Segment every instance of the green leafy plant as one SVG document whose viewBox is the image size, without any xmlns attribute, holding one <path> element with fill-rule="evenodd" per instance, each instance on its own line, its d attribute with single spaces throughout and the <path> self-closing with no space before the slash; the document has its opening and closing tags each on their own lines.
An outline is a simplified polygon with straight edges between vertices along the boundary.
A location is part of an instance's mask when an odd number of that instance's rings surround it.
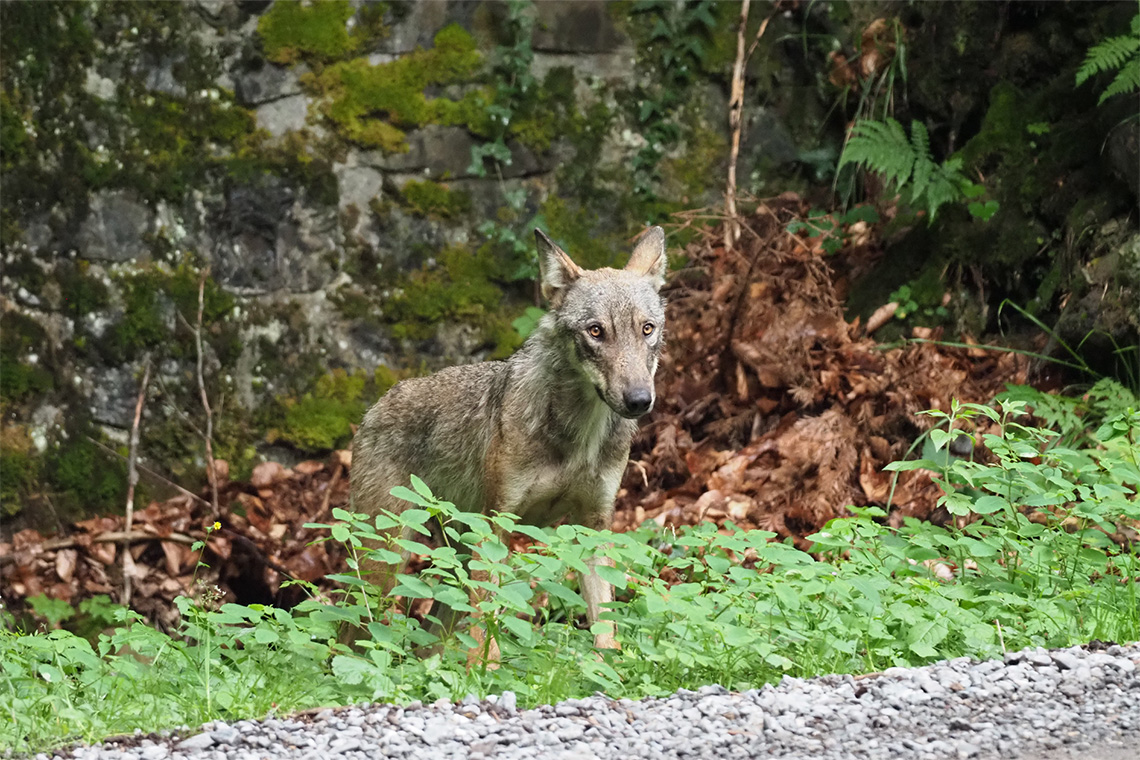
<svg viewBox="0 0 1140 760">
<path fill-rule="evenodd" d="M 25 634 L 0 629 L 0 746 L 29 753 L 78 739 L 94 740 L 113 734 L 367 700 L 431 700 L 514 690 L 525 706 L 604 691 L 614 697 L 661 695 L 714 682 L 742 690 L 791 676 L 872 671 L 959 656 L 985 658 L 1030 646 L 1066 646 L 1090 640 L 1134 640 L 1140 636 L 1140 559 L 1135 545 L 1114 540 L 1116 524 L 1140 518 L 1140 400 L 1107 380 L 1083 408 L 1025 389 L 993 406 L 957 403 L 934 413 L 923 459 L 894 464 L 892 470 L 923 468 L 936 472 L 942 503 L 955 519 L 944 527 L 909 519 L 892 529 L 880 507 L 855 508 L 811 537 L 812 554 L 773 540 L 774 533 L 707 524 L 665 531 L 653 523 L 619 534 L 568 525 L 545 529 L 517 524 L 512 516 L 468 514 L 437 498 L 418 478 L 392 493 L 410 504 L 402 513 L 367 517 L 336 510 L 328 539 L 346 543 L 351 561 L 342 602 L 308 599 L 291 611 L 180 598 L 181 625 L 171 635 L 152 629 L 128 610 L 114 610 L 116 627 L 91 643 L 64 630 Z M 618 594 L 602 618 L 615 624 L 622 651 L 595 653 L 577 581 L 595 556 L 612 558 L 615 567 L 598 569 Z M 392 560 L 406 550 L 421 555 L 423 572 L 399 575 L 391 596 L 381 598 L 359 574 L 362 559 Z M 497 670 L 466 666 L 473 622 L 498 641 L 501 656 Z M 412 613 L 419 599 L 443 602 L 468 618 L 448 630 Z M 351 652 L 334 641 L 343 620 L 364 626 L 371 636 Z M 526 552 L 510 551 L 503 537 L 514 531 L 533 543 Z M 971 456 L 947 455 L 951 442 L 970 436 Z M 1030 424 L 1029 411 L 1048 417 L 1054 430 Z M 405 536 L 444 538 L 433 548 Z"/>
<path fill-rule="evenodd" d="M 888 300 L 899 304 L 894 316 L 898 319 L 902 320 L 919 312 L 927 317 L 936 317 L 942 319 L 949 317 L 949 311 L 939 303 L 935 305 L 922 305 L 916 299 L 916 295 L 910 284 L 904 284 L 890 294 Z"/>
<path fill-rule="evenodd" d="M 862 205 L 851 208 L 838 216 L 822 209 L 812 209 L 806 218 L 794 220 L 786 226 L 786 230 L 793 235 L 803 231 L 810 237 L 821 237 L 821 246 L 828 255 L 836 253 L 846 244 L 850 236 L 846 228 L 858 222 L 873 224 L 879 221 L 879 215 L 871 206 Z"/>
<path fill-rule="evenodd" d="M 1085 60 L 1075 75 L 1075 86 L 1080 86 L 1089 79 L 1102 72 L 1116 72 L 1112 81 L 1101 93 L 1098 104 L 1102 104 L 1110 97 L 1134 92 L 1140 89 L 1140 13 L 1131 20 L 1130 34 L 1108 38 L 1089 49 Z"/>
<path fill-rule="evenodd" d="M 699 75 L 709 47 L 711 33 L 717 24 L 712 2 L 708 0 L 680 3 L 663 0 L 637 0 L 630 9 L 630 22 L 636 30 L 647 30 L 639 47 L 639 65 L 653 73 L 635 88 L 630 99 L 631 119 L 643 142 L 630 163 L 634 195 L 649 204 L 657 200 L 656 191 L 661 182 L 660 165 L 662 158 L 680 139 L 682 133 L 675 114 L 686 103 L 691 86 Z"/>
<path fill-rule="evenodd" d="M 963 173 L 961 157 L 952 157 L 939 164 L 931 156 L 928 131 L 920 121 L 913 121 L 909 138 L 900 123 L 891 117 L 882 121 L 860 120 L 853 125 L 839 162 L 839 169 L 850 163 L 882 174 L 886 182 L 902 193 L 908 190 L 909 202 L 926 210 L 929 222 L 933 222 L 940 207 L 951 202 L 974 200 L 969 206 L 970 214 L 984 221 L 988 220 L 998 209 L 997 201 L 982 202 L 975 200 L 984 193 L 984 187 L 971 182 Z"/>
</svg>

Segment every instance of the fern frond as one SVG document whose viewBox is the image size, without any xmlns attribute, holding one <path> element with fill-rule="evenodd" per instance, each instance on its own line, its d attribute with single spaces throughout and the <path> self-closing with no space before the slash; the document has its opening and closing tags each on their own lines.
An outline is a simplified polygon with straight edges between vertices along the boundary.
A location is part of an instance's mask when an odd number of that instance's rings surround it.
<svg viewBox="0 0 1140 760">
<path fill-rule="evenodd" d="M 962 197 L 961 182 L 963 178 L 960 169 L 961 164 L 959 159 L 951 159 L 936 167 L 927 186 L 925 196 L 925 205 L 929 214 L 928 223 L 933 224 L 939 208 L 947 203 L 959 201 Z"/>
<path fill-rule="evenodd" d="M 855 123 L 839 161 L 839 168 L 849 163 L 863 166 L 873 171 L 883 174 L 887 182 L 902 186 L 909 178 L 915 162 L 914 151 L 901 125 L 894 119 L 888 118 L 883 121 L 871 120 L 862 120 Z"/>
<path fill-rule="evenodd" d="M 1140 50 L 1140 37 L 1126 35 L 1106 39 L 1089 50 L 1085 60 L 1076 74 L 1076 86 L 1080 86 L 1091 77 L 1103 71 L 1108 71 L 1121 68 L 1130 57 Z"/>
<path fill-rule="evenodd" d="M 1140 53 L 1132 57 L 1124 66 L 1111 83 L 1100 96 L 1098 105 L 1102 104 L 1108 98 L 1114 95 L 1128 93 L 1140 90 Z"/>
<path fill-rule="evenodd" d="M 915 156 L 913 171 L 911 195 L 912 202 L 916 201 L 927 188 L 932 173 L 937 167 L 931 158 L 929 143 L 929 135 L 925 126 L 920 121 L 914 120 L 911 125 L 911 140 Z"/>
</svg>

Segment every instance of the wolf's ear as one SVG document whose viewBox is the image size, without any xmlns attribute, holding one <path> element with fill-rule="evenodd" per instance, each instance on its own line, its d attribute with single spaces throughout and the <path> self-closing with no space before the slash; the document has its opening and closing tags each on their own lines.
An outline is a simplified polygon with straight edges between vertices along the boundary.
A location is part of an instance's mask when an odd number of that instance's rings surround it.
<svg viewBox="0 0 1140 760">
<path fill-rule="evenodd" d="M 556 307 L 561 301 L 561 297 L 565 289 L 581 275 L 583 270 L 569 258 L 566 253 L 539 229 L 534 228 L 541 276 L 541 289 L 543 297 Z"/>
<path fill-rule="evenodd" d="M 659 226 L 654 226 L 645 231 L 638 240 L 634 248 L 625 270 L 644 275 L 651 280 L 654 287 L 659 291 L 664 284 L 667 261 L 664 230 Z"/>
</svg>

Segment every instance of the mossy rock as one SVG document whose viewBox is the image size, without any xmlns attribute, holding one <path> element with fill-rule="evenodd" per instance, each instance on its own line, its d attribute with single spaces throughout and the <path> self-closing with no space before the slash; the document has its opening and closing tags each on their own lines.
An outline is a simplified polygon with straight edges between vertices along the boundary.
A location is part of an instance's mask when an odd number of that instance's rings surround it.
<svg viewBox="0 0 1140 760">
<path fill-rule="evenodd" d="M 337 369 L 318 378 L 310 390 L 298 398 L 283 397 L 278 399 L 281 409 L 280 424 L 268 432 L 267 439 L 270 443 L 284 443 L 306 452 L 323 452 L 347 445 L 351 438 L 353 425 L 359 422 L 368 406 L 409 373 L 396 372 L 384 366 L 369 374 L 362 370 L 350 372 L 343 369 Z"/>
<path fill-rule="evenodd" d="M 326 0 L 304 4 L 296 0 L 278 0 L 258 21 L 258 29 L 266 56 L 269 60 L 279 64 L 292 64 L 304 58 L 320 61 L 340 59 L 356 50 L 360 43 L 360 38 L 350 34 L 346 22 L 357 12 L 347 0 Z"/>
<path fill-rule="evenodd" d="M 303 81 L 320 100 L 320 108 L 338 133 L 346 139 L 366 147 L 379 148 L 387 153 L 407 152 L 405 130 L 426 124 L 463 125 L 480 134 L 486 133 L 486 106 L 491 100 L 485 88 L 469 91 L 457 100 L 441 97 L 429 98 L 424 94 L 427 88 L 473 81 L 481 66 L 482 58 L 471 35 L 454 23 L 437 33 L 432 49 L 420 49 L 387 63 L 371 64 L 365 57 L 331 65 L 318 75 L 306 77 Z"/>
<path fill-rule="evenodd" d="M 0 517 L 11 517 L 21 510 L 24 502 L 36 486 L 39 478 L 41 461 L 24 426 L 6 424 L 0 430 L 0 511 Z"/>
<path fill-rule="evenodd" d="M 49 451 L 46 457 L 46 484 L 54 493 L 53 502 L 60 511 L 71 514 L 94 511 L 122 512 L 127 486 L 126 464 L 120 458 L 114 457 L 101 449 L 91 440 L 103 437 L 86 419 L 79 419 L 68 426 L 67 436 L 56 449 Z"/>
<path fill-rule="evenodd" d="M 445 220 L 452 220 L 470 213 L 472 206 L 470 193 L 460 190 L 452 190 L 447 185 L 429 180 L 419 181 L 410 179 L 400 190 L 402 204 L 417 216 Z"/>
<path fill-rule="evenodd" d="M 28 354 L 35 352 L 46 352 L 47 336 L 43 328 L 33 319 L 14 311 L 9 311 L 0 316 L 0 397 L 4 402 L 19 402 L 42 395 L 54 388 L 53 374 L 38 363 L 28 362 Z"/>
</svg>

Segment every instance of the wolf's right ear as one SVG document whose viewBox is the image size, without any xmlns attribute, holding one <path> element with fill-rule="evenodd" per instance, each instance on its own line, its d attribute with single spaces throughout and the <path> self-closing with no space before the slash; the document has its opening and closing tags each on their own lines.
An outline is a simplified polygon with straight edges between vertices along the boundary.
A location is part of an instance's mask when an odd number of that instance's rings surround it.
<svg viewBox="0 0 1140 760">
<path fill-rule="evenodd" d="M 541 276 L 541 291 L 543 296 L 553 307 L 557 307 L 566 288 L 570 285 L 581 275 L 583 270 L 569 258 L 565 252 L 539 229 L 534 228 Z"/>
<path fill-rule="evenodd" d="M 646 230 L 637 241 L 625 270 L 644 275 L 649 278 L 654 287 L 659 290 L 664 286 L 667 263 L 664 229 L 658 225 Z"/>
</svg>

